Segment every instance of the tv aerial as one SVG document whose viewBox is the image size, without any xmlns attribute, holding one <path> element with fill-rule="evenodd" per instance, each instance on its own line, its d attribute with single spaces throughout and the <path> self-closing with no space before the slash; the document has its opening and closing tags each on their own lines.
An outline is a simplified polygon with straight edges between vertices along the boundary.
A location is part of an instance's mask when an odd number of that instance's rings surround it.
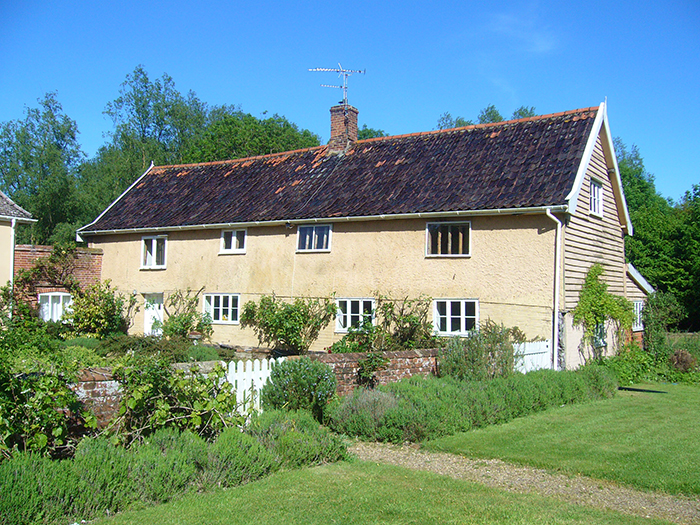
<svg viewBox="0 0 700 525">
<path fill-rule="evenodd" d="M 322 84 L 321 87 L 326 87 L 342 89 L 343 91 L 343 99 L 340 103 L 344 105 L 348 105 L 347 92 L 347 83 L 348 77 L 355 73 L 366 74 L 366 70 L 356 70 L 344 69 L 339 62 L 338 64 L 338 68 L 310 68 L 309 71 L 316 72 L 333 72 L 338 73 L 338 77 L 343 77 L 343 86 Z"/>
</svg>

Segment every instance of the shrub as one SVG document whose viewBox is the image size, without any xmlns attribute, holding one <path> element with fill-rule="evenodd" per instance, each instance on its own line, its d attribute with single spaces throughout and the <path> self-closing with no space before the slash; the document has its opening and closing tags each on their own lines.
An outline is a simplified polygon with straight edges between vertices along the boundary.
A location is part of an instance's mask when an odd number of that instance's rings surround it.
<svg viewBox="0 0 700 525">
<path fill-rule="evenodd" d="M 420 441 L 488 425 L 502 423 L 515 418 L 552 407 L 612 396 L 618 385 L 606 368 L 590 366 L 576 372 L 543 370 L 485 381 L 463 381 L 450 378 L 427 378 L 415 377 L 379 387 L 379 392 L 356 391 L 351 395 L 333 403 L 327 412 L 327 423 L 335 431 L 372 440 L 398 442 Z"/>
<path fill-rule="evenodd" d="M 121 384 L 123 391 L 118 415 L 110 425 L 110 431 L 116 434 L 118 439 L 126 444 L 139 440 L 162 428 L 170 427 L 182 430 L 189 430 L 209 440 L 226 428 L 240 425 L 244 420 L 238 413 L 238 405 L 233 386 L 225 380 L 225 370 L 219 365 L 205 376 L 195 365 L 187 372 L 172 369 L 169 360 L 160 356 L 146 356 L 130 355 L 120 364 L 114 368 L 114 375 Z"/>
<path fill-rule="evenodd" d="M 274 366 L 262 391 L 262 404 L 265 409 L 272 408 L 294 410 L 303 409 L 310 410 L 318 421 L 322 421 L 325 408 L 335 394 L 336 388 L 336 378 L 330 366 L 318 361 L 314 361 L 307 357 L 302 357 L 298 359 L 289 359 Z"/>
<path fill-rule="evenodd" d="M 210 447 L 209 464 L 209 479 L 212 484 L 223 487 L 229 487 L 256 480 L 275 470 L 276 466 L 273 454 L 269 451 L 254 437 L 243 433 L 237 428 L 228 428 L 222 432 Z"/>
<path fill-rule="evenodd" d="M 32 451 L 46 455 L 59 456 L 69 454 L 85 427 L 95 427 L 95 417 L 83 409 L 75 393 L 69 388 L 67 379 L 58 375 L 46 373 L 13 374 L 4 368 L 0 368 L 0 454 L 9 455 L 14 448 L 20 451 Z"/>
<path fill-rule="evenodd" d="M 194 293 L 189 288 L 184 292 L 180 290 L 176 291 L 169 296 L 166 306 L 167 317 L 164 322 L 156 321 L 153 326 L 154 330 L 161 329 L 164 336 L 186 338 L 190 333 L 195 332 L 201 333 L 204 339 L 209 339 L 213 333 L 212 320 L 209 314 L 202 313 L 198 310 L 199 302 L 199 296 L 204 288 Z"/>
<path fill-rule="evenodd" d="M 321 426 L 308 411 L 292 411 L 271 410 L 255 415 L 245 431 L 255 437 L 269 450 L 276 455 L 280 464 L 286 467 L 298 467 L 336 461 L 348 458 L 347 450 L 341 439 Z"/>
<path fill-rule="evenodd" d="M 617 355 L 599 361 L 600 364 L 609 368 L 615 375 L 621 385 L 627 385 L 639 383 L 646 380 L 653 380 L 656 375 L 654 359 L 649 353 L 643 350 L 636 345 L 633 344 L 624 346 Z"/>
<path fill-rule="evenodd" d="M 241 327 L 252 327 L 261 344 L 270 345 L 274 350 L 298 355 L 306 353 L 311 345 L 317 338 L 321 330 L 335 317 L 336 309 L 334 302 L 329 299 L 298 298 L 291 304 L 280 301 L 274 296 L 262 296 L 259 305 L 252 301 L 245 304 L 240 318 Z"/>
<path fill-rule="evenodd" d="M 141 355 L 161 355 L 173 362 L 185 362 L 190 360 L 189 355 L 194 346 L 190 340 L 180 337 L 173 337 L 166 339 L 153 336 L 135 336 L 123 334 L 114 335 L 99 342 L 95 352 L 99 355 L 108 358 L 112 358 L 122 357 L 128 354 Z"/>
<path fill-rule="evenodd" d="M 580 293 L 578 303 L 572 312 L 574 326 L 582 326 L 584 332 L 581 344 L 581 353 L 586 357 L 586 349 L 590 350 L 590 357 L 595 361 L 601 358 L 604 352 L 605 346 L 600 339 L 600 332 L 605 330 L 606 324 L 612 324 L 616 330 L 617 338 L 616 344 L 620 341 L 623 330 L 631 329 L 634 318 L 633 306 L 629 301 L 622 297 L 607 292 L 608 284 L 601 280 L 604 269 L 600 263 L 596 263 L 589 269 Z"/>
<path fill-rule="evenodd" d="M 98 338 L 102 339 L 114 334 L 126 333 L 132 321 L 132 316 L 135 312 L 135 304 L 136 300 L 133 295 L 126 298 L 112 289 L 109 280 L 86 288 L 83 292 L 75 295 L 73 299 L 71 321 L 73 328 L 77 334 L 93 334 Z"/>
<path fill-rule="evenodd" d="M 524 342 L 525 337 L 517 327 L 507 328 L 490 320 L 487 320 L 480 325 L 479 330 L 467 337 L 450 339 L 446 348 L 440 351 L 438 358 L 438 369 L 441 376 L 449 376 L 462 380 L 481 380 L 507 376 L 513 373 L 518 356 L 515 350 L 515 344 Z"/>
<path fill-rule="evenodd" d="M 673 367 L 679 372 L 685 373 L 691 371 L 697 367 L 697 359 L 691 354 L 687 350 L 681 349 L 676 349 L 670 358 L 670 362 Z"/>
<path fill-rule="evenodd" d="M 657 361 L 663 361 L 669 358 L 671 352 L 667 339 L 667 332 L 669 327 L 677 324 L 686 314 L 673 293 L 657 291 L 649 296 L 642 312 L 642 316 L 644 327 L 644 349 Z"/>
</svg>

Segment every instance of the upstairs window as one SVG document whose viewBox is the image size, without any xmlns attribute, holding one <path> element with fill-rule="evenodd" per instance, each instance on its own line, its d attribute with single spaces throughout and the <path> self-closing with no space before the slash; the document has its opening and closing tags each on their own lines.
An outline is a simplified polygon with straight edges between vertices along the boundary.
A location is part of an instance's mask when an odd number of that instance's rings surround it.
<svg viewBox="0 0 700 525">
<path fill-rule="evenodd" d="M 364 326 L 373 324 L 374 320 L 374 299 L 340 299 L 336 300 L 337 311 L 336 320 L 336 332 L 346 332 L 351 328 L 360 328 Z"/>
<path fill-rule="evenodd" d="M 327 225 L 299 226 L 298 229 L 298 251 L 315 251 L 319 252 L 326 251 L 330 251 L 330 239 L 332 230 L 332 226 L 329 224 Z"/>
<path fill-rule="evenodd" d="M 220 254 L 241 254 L 246 252 L 246 230 L 222 230 L 221 237 Z"/>
<path fill-rule="evenodd" d="M 41 319 L 45 321 L 61 321 L 64 313 L 71 313 L 72 296 L 68 293 L 54 292 L 52 293 L 43 293 L 38 295 L 39 305 L 39 314 Z"/>
<path fill-rule="evenodd" d="M 166 266 L 166 246 L 167 236 L 154 236 L 150 237 L 142 237 L 142 268 L 147 269 L 164 269 Z"/>
<path fill-rule="evenodd" d="M 435 300 L 434 304 L 433 319 L 435 331 L 440 335 L 466 335 L 471 331 L 477 329 L 478 325 L 478 300 L 473 300 L 456 299 L 452 300 Z"/>
<path fill-rule="evenodd" d="M 239 294 L 204 294 L 204 313 L 208 314 L 211 318 L 213 323 L 218 324 L 237 324 L 239 321 Z"/>
<path fill-rule="evenodd" d="M 434 223 L 427 223 L 426 232 L 427 243 L 426 252 L 428 256 L 470 256 L 470 230 L 471 226 L 470 222 L 436 222 Z"/>
<path fill-rule="evenodd" d="M 603 213 L 603 188 L 602 183 L 596 180 L 592 179 L 590 185 L 590 213 L 597 216 L 602 217 Z"/>
</svg>

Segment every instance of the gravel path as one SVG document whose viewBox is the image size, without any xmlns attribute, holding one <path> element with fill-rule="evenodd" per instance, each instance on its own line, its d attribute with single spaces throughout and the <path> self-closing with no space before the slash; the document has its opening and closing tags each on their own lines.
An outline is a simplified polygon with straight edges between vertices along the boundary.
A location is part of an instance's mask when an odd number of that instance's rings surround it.
<svg viewBox="0 0 700 525">
<path fill-rule="evenodd" d="M 643 492 L 619 486 L 613 483 L 580 476 L 571 477 L 538 469 L 509 464 L 499 460 L 473 459 L 446 453 L 421 451 L 414 445 L 399 446 L 376 443 L 357 442 L 350 447 L 350 451 L 360 459 L 380 463 L 387 463 L 417 470 L 423 470 L 480 483 L 489 486 L 517 492 L 533 492 L 546 496 L 552 496 L 568 502 L 645 517 L 659 518 L 681 524 L 700 524 L 700 499 L 690 499 L 655 493 Z"/>
</svg>

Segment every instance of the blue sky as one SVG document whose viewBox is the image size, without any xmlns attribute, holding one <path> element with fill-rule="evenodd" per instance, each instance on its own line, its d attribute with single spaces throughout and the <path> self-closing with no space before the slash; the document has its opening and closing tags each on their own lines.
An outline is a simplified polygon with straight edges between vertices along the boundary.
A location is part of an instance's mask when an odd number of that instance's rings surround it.
<svg viewBox="0 0 700 525">
<path fill-rule="evenodd" d="M 210 105 L 233 104 L 254 115 L 278 113 L 328 140 L 330 127 L 328 109 L 342 98 L 342 91 L 319 86 L 343 82 L 332 73 L 311 73 L 307 69 L 320 67 L 366 69 L 366 75 L 353 75 L 349 80 L 349 101 L 360 110 L 359 122 L 395 135 L 431 130 L 445 111 L 474 120 L 481 109 L 493 103 L 506 118 L 520 105 L 534 106 L 539 115 L 597 105 L 607 97 L 611 131 L 629 145 L 636 143 L 662 195 L 677 200 L 700 181 L 700 168 L 696 153 L 700 148 L 700 3 L 694 0 L 591 2 L 532 1 L 515 2 L 307 1 L 212 2 L 129 0 L 119 2 L 22 0 L 0 2 L 0 121 L 22 118 L 25 106 L 34 107 L 46 92 L 55 90 L 66 114 L 77 122 L 84 151 L 92 157 L 113 125 L 102 113 L 107 103 L 115 99 L 127 74 L 141 63 L 153 79 L 167 72 L 183 94 L 191 90 Z"/>
</svg>

